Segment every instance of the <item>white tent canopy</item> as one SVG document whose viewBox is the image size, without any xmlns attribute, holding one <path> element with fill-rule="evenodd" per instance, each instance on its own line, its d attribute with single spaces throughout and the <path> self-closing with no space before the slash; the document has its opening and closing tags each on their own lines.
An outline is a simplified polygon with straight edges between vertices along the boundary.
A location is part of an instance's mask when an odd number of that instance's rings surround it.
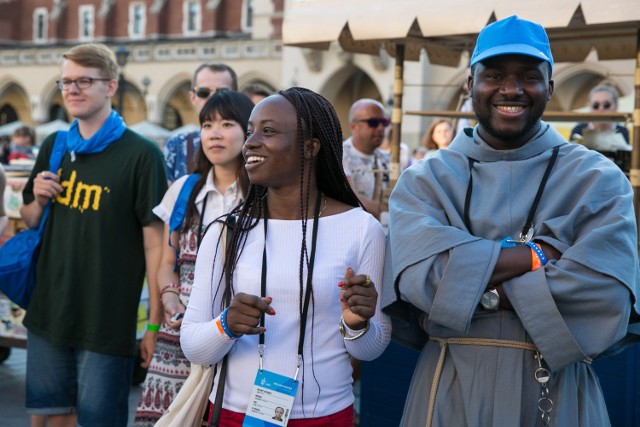
<svg viewBox="0 0 640 427">
<path fill-rule="evenodd" d="M 283 26 L 283 44 L 293 46 L 327 49 L 332 41 L 337 41 L 346 52 L 377 54 L 382 46 L 394 56 L 396 43 L 403 43 L 405 60 L 418 60 L 422 48 L 426 49 L 430 62 L 434 64 L 458 66 L 462 51 L 470 51 L 480 30 L 490 22 L 514 15 L 540 23 L 548 30 L 555 61 L 583 61 L 593 47 L 597 50 L 600 59 L 633 59 L 636 54 L 635 44 L 640 18 L 640 8 L 637 0 L 611 0 L 605 4 L 600 0 L 538 0 L 535 4 L 505 0 L 480 0 L 471 2 L 467 0 L 347 0 L 292 0 L 285 14 Z"/>
<path fill-rule="evenodd" d="M 69 123 L 59 119 L 40 125 L 35 128 L 36 138 L 36 145 L 40 145 L 45 138 L 49 135 L 55 132 L 63 130 L 68 130 L 70 125 Z"/>
<path fill-rule="evenodd" d="M 16 121 L 0 126 L 0 137 L 3 136 L 11 136 L 15 130 L 19 128 L 20 127 L 25 126 L 25 123 L 24 123 L 20 121 Z"/>
<path fill-rule="evenodd" d="M 162 146 L 171 136 L 171 132 L 168 130 L 160 126 L 148 121 L 142 121 L 130 126 L 130 129 L 146 137 L 155 141 Z"/>
</svg>

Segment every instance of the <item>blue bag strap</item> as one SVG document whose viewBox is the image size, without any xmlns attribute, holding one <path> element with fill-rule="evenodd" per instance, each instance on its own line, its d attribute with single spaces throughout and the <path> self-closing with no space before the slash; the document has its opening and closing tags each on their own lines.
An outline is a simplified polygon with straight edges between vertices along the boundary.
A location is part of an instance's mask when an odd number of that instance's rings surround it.
<svg viewBox="0 0 640 427">
<path fill-rule="evenodd" d="M 184 221 L 184 216 L 185 218 L 189 198 L 200 176 L 201 175 L 195 173 L 188 176 L 180 191 L 172 212 L 169 223 L 169 228 L 170 228 L 168 244 L 173 248 L 171 241 L 171 236 L 173 232 L 181 227 Z M 176 251 L 176 266 L 177 268 L 178 248 L 174 248 Z"/>
<path fill-rule="evenodd" d="M 67 131 L 59 131 L 56 135 L 49 161 L 49 168 L 50 172 L 57 174 L 59 168 L 66 151 Z M 52 201 L 50 199 L 43 212 L 39 227 L 39 232 L 41 236 L 47 219 Z"/>
</svg>

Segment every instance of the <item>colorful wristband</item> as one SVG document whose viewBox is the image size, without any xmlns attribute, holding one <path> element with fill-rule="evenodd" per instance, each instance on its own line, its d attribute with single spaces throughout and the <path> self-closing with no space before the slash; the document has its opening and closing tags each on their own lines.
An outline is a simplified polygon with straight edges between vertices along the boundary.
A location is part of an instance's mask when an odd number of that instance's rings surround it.
<svg viewBox="0 0 640 427">
<path fill-rule="evenodd" d="M 546 257 L 544 253 L 539 245 L 533 242 L 528 242 L 524 244 L 529 247 L 530 247 L 532 255 L 532 267 L 531 271 L 534 271 L 543 266 L 546 265 L 547 261 Z"/>
<path fill-rule="evenodd" d="M 160 329 L 160 325 L 158 324 L 154 324 L 148 323 L 147 326 L 147 331 L 158 332 Z"/>
<path fill-rule="evenodd" d="M 238 336 L 232 333 L 228 327 L 226 320 L 226 316 L 228 312 L 229 308 L 227 306 L 220 316 L 220 325 L 222 328 L 225 334 L 226 335 L 230 338 L 235 340 L 240 338 L 240 336 Z"/>
</svg>

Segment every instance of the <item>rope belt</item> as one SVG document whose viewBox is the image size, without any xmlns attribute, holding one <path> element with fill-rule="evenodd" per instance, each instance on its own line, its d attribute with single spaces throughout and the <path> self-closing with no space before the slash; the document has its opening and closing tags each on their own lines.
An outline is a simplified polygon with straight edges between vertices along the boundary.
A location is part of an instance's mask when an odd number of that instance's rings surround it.
<svg viewBox="0 0 640 427">
<path fill-rule="evenodd" d="M 527 350 L 533 352 L 539 356 L 539 352 L 533 343 L 524 342 L 512 340 L 488 339 L 482 338 L 462 338 L 458 337 L 444 338 L 429 336 L 429 339 L 439 343 L 440 347 L 439 357 L 434 374 L 429 399 L 429 403 L 426 422 L 426 427 L 431 427 L 433 420 L 436 396 L 442 372 L 447 349 L 448 345 L 466 345 L 475 346 L 500 347 Z"/>
</svg>

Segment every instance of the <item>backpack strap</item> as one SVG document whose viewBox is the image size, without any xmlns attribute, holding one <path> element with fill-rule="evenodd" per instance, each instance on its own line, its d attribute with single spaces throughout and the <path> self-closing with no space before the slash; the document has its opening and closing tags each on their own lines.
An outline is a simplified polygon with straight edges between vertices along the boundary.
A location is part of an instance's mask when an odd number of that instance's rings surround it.
<svg viewBox="0 0 640 427">
<path fill-rule="evenodd" d="M 174 231 L 179 229 L 183 224 L 186 213 L 188 200 L 197 182 L 201 175 L 199 174 L 190 174 L 184 183 L 180 191 L 172 212 L 169 223 L 169 238 L 168 242 L 169 246 L 173 248 L 171 241 L 171 236 Z M 178 248 L 174 248 L 176 251 L 176 266 L 177 268 Z"/>
<path fill-rule="evenodd" d="M 49 161 L 50 171 L 55 174 L 57 174 L 57 170 L 59 169 L 61 162 L 67 150 L 66 142 L 68 131 L 59 131 L 56 135 Z"/>
<path fill-rule="evenodd" d="M 63 158 L 67 150 L 66 139 L 67 141 L 67 131 L 59 131 L 56 135 L 49 160 L 49 168 L 50 172 L 57 174 Z M 42 215 L 39 227 L 39 231 L 42 236 L 44 230 L 44 226 L 48 217 L 49 212 L 51 205 L 51 201 L 50 199 L 45 207 Z"/>
</svg>

